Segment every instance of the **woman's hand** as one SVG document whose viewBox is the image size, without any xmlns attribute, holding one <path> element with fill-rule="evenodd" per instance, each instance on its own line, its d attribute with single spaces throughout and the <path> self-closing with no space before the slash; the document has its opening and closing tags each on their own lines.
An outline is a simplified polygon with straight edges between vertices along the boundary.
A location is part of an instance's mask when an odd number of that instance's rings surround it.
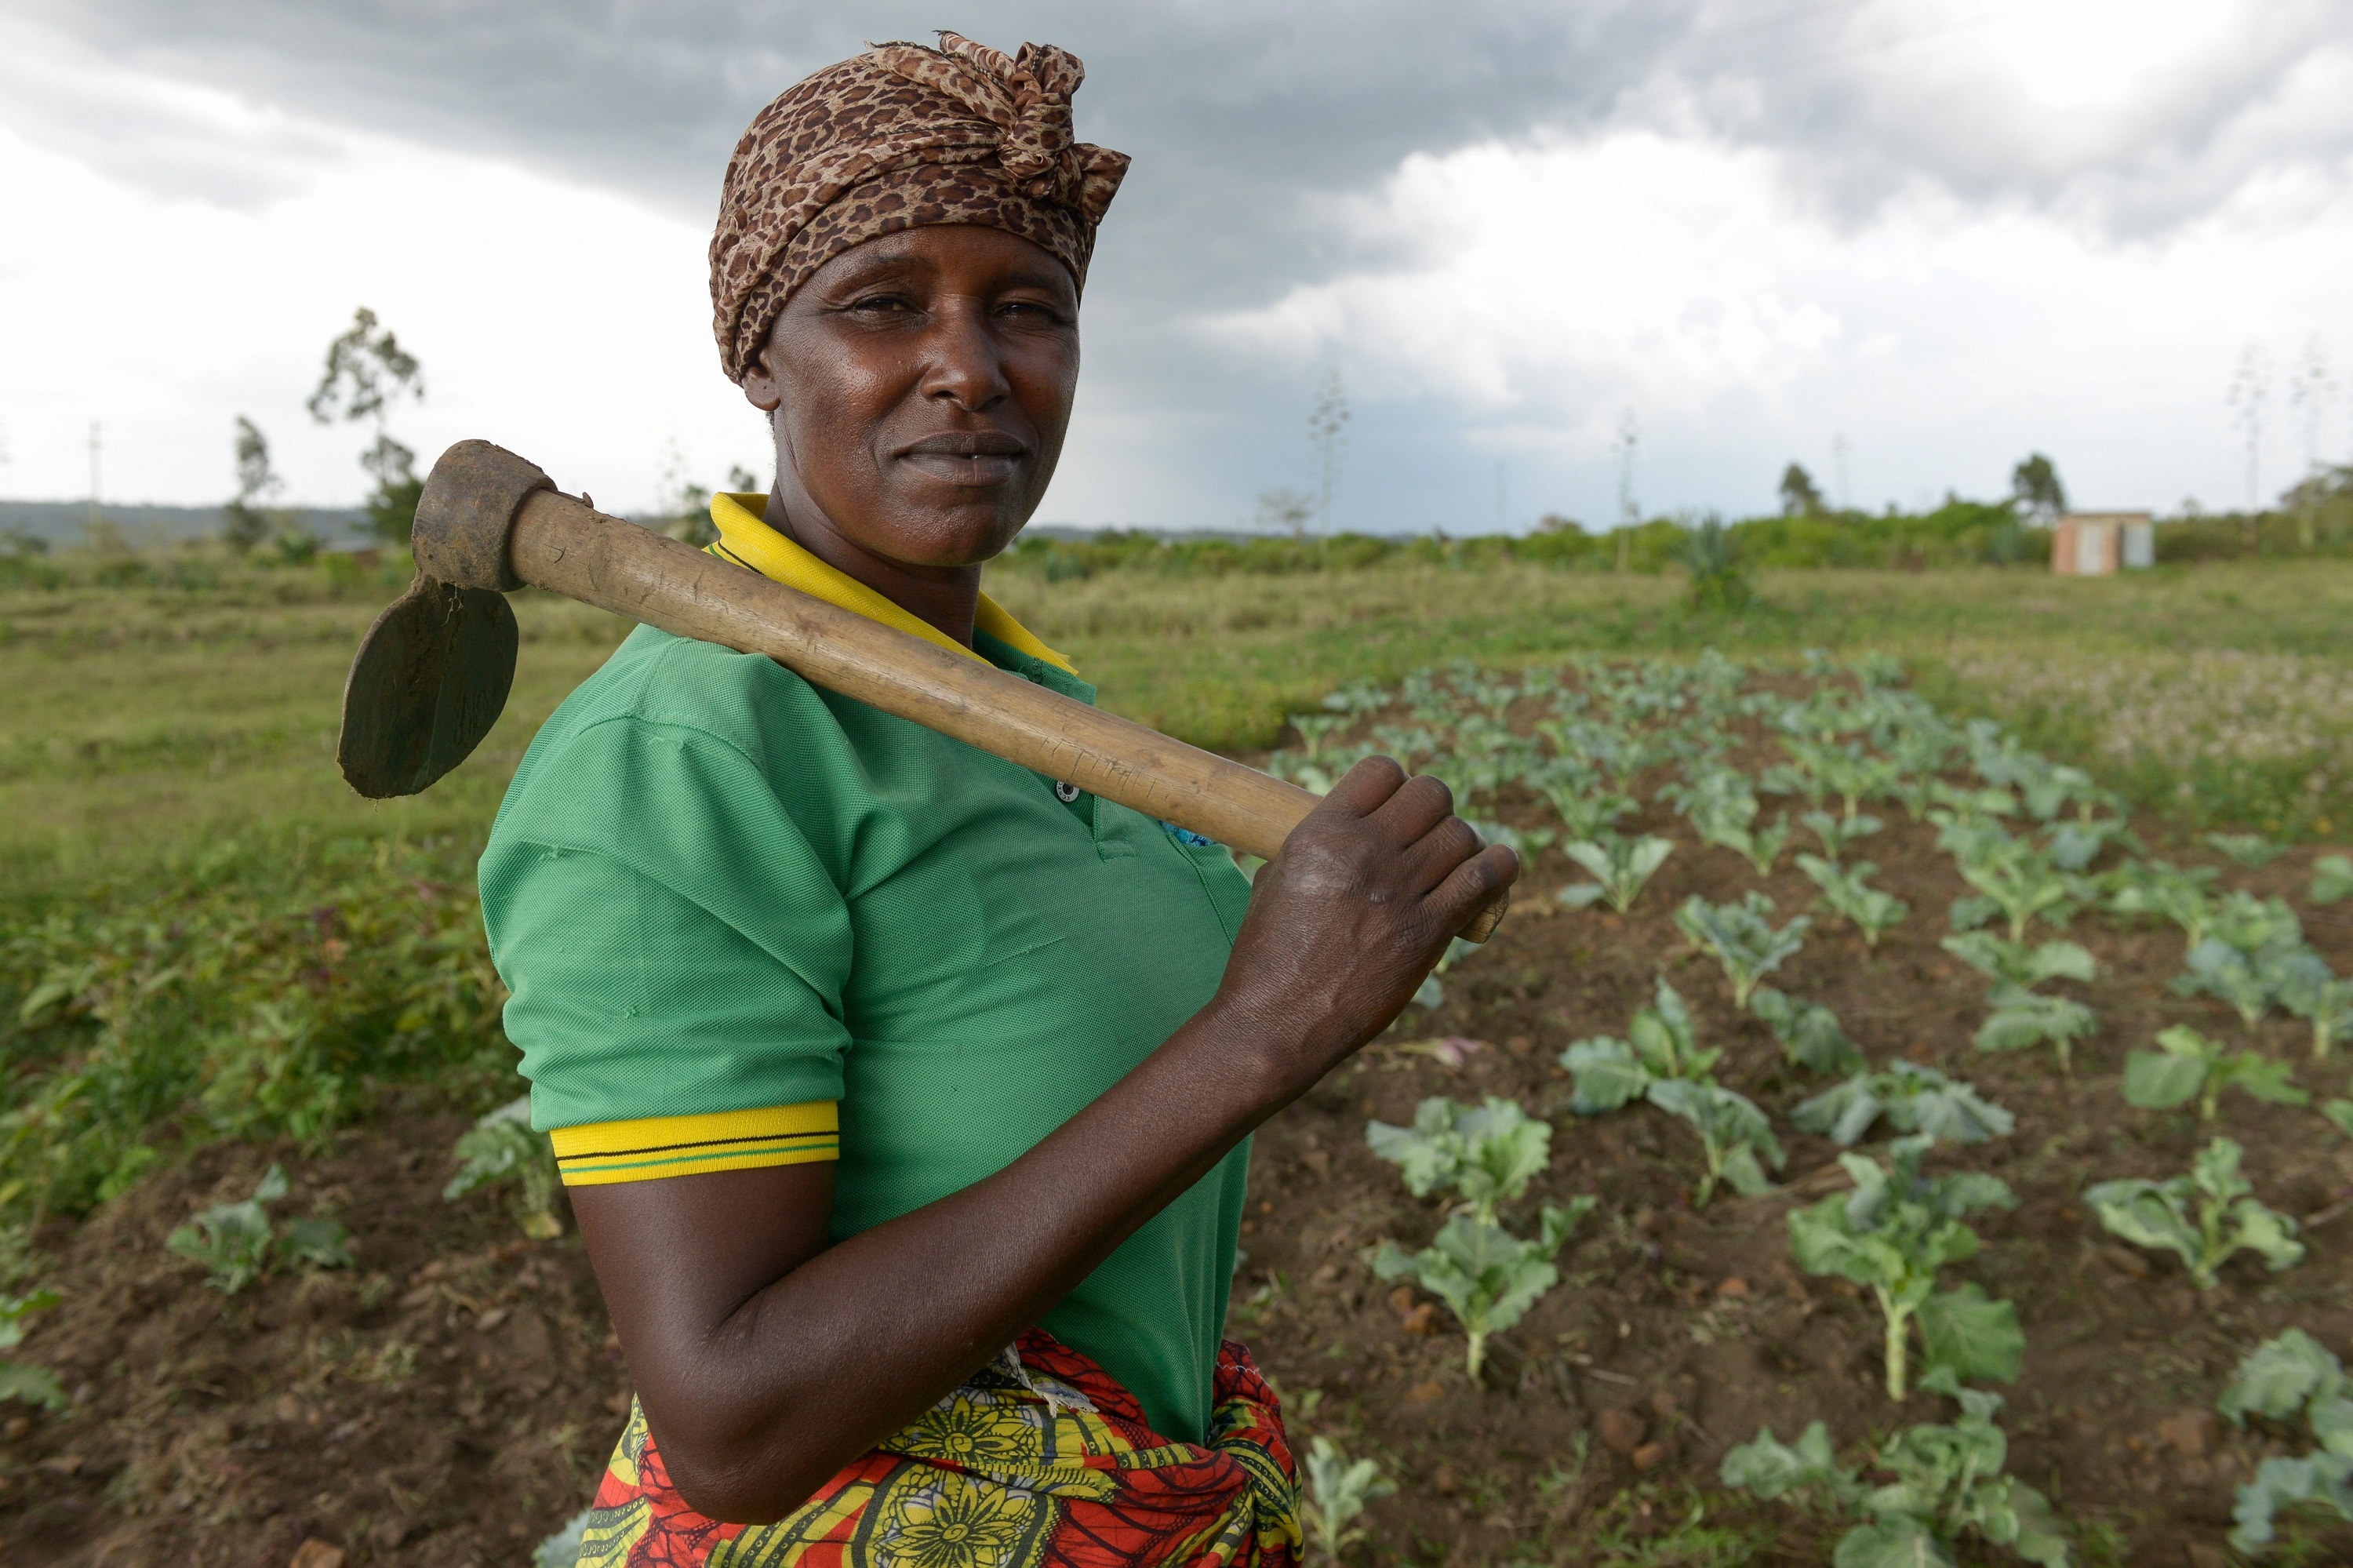
<svg viewBox="0 0 2353 1568">
<path fill-rule="evenodd" d="M 1505 846 L 1482 846 L 1474 830 L 1453 813 L 1451 792 L 1442 781 L 1428 776 L 1409 778 L 1395 761 L 1379 756 L 1357 763 L 1293 832 L 1276 858 L 1261 871 L 1215 1007 L 1248 1022 L 1252 1036 L 1275 1055 L 1268 1064 L 1283 1101 L 1293 1097 L 1390 1024 L 1473 912 L 1519 875 L 1518 857 Z"/>
</svg>

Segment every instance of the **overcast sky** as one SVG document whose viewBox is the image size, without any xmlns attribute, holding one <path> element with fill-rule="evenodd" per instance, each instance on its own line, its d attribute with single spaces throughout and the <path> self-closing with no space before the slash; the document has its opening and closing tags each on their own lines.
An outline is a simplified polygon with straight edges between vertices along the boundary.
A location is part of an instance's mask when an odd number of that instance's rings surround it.
<svg viewBox="0 0 2353 1568">
<path fill-rule="evenodd" d="M 1631 489 L 1643 511 L 1764 511 L 1791 459 L 1858 506 L 2000 493 L 2020 456 L 2048 451 L 2080 504 L 2224 507 L 2245 498 L 2248 452 L 2225 394 L 2251 345 L 2264 366 L 2258 484 L 2274 494 L 2313 457 L 2353 461 L 2353 0 L 1641 0 L 1638 3 L 1059 5 L 678 4 L 343 0 L 0 0 L 0 495 L 85 496 L 95 420 L 108 498 L 210 503 L 229 493 L 232 419 L 246 413 L 270 436 L 293 500 L 354 502 L 364 431 L 315 427 L 302 409 L 325 344 L 364 302 L 424 361 L 427 397 L 391 428 L 423 453 L 470 434 L 501 440 L 613 510 L 766 461 L 765 429 L 718 372 L 702 258 L 725 156 L 753 112 L 795 79 L 876 38 L 924 37 L 943 21 L 997 47 L 1050 40 L 1085 58 L 1079 132 L 1136 158 L 1103 231 L 1084 313 L 1088 363 L 1069 449 L 1040 521 L 1227 527 L 1250 520 L 1261 492 L 1314 483 L 1304 423 L 1318 384 L 1336 370 L 1352 408 L 1334 523 L 1370 529 L 1522 529 L 1548 511 L 1606 525 L 1619 510 L 1620 430 L 1636 430 Z"/>
</svg>

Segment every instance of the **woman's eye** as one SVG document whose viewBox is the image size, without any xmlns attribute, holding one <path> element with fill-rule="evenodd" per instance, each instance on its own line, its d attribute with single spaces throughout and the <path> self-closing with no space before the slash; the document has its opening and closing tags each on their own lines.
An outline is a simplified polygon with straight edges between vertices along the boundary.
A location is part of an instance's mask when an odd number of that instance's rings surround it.
<svg viewBox="0 0 2353 1568">
<path fill-rule="evenodd" d="M 886 315 L 904 313 L 912 308 L 907 301 L 898 296 L 882 295 L 867 297 L 855 302 L 850 307 L 852 313 L 873 315 Z"/>
</svg>

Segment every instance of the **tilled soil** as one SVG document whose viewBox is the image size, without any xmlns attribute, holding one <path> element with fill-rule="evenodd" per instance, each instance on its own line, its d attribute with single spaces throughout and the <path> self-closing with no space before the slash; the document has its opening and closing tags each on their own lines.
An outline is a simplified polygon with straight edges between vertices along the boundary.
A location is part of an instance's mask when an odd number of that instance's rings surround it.
<svg viewBox="0 0 2353 1568">
<path fill-rule="evenodd" d="M 1736 1012 L 1714 960 L 1688 954 L 1670 914 L 1689 893 L 1721 901 L 1760 883 L 1746 863 L 1652 808 L 1639 825 L 1678 845 L 1630 917 L 1561 909 L 1548 895 L 1573 875 L 1556 853 L 1540 858 L 1496 941 L 1445 976 L 1446 992 L 1261 1133 L 1233 1321 L 1284 1392 L 1294 1429 L 1379 1458 L 1400 1489 L 1371 1507 L 1368 1562 L 1826 1563 L 1840 1522 L 1715 1490 L 1723 1453 L 1768 1425 L 1786 1438 L 1820 1418 L 1850 1455 L 1902 1425 L 1950 1418 L 1950 1402 L 1917 1393 L 1899 1409 L 1881 1390 L 1877 1310 L 1851 1287 L 1794 1270 L 1786 1213 L 1845 1184 L 1831 1145 L 1788 1128 L 1788 1110 L 1824 1085 L 1788 1067 L 1762 1025 Z M 56 1370 L 74 1401 L 58 1414 L 9 1406 L 0 1428 L 0 1563 L 283 1567 L 311 1539 L 360 1564 L 521 1564 L 588 1496 L 627 1407 L 628 1380 L 576 1238 L 528 1242 L 498 1197 L 440 1198 L 462 1118 L 396 1109 L 314 1151 L 216 1146 L 156 1176 L 78 1227 L 53 1227 L 43 1280 L 63 1297 L 13 1354 Z M 2233 1489 L 2292 1435 L 2232 1429 L 2211 1411 L 2240 1355 L 2290 1325 L 2353 1350 L 2353 1144 L 2315 1112 L 2225 1096 L 2218 1125 L 2126 1107 L 2117 1087 L 2123 1054 L 2177 1021 L 2230 1040 L 2245 1033 L 2220 1003 L 2172 995 L 2180 935 L 2084 915 L 2069 931 L 2099 959 L 2096 983 L 2057 986 L 2099 1013 L 2069 1082 L 2048 1054 L 1989 1055 L 1971 1046 L 1988 982 L 1938 948 L 1948 902 L 1967 891 L 1926 830 L 1886 808 L 1887 830 L 1857 849 L 1914 910 L 1874 950 L 1820 914 L 1803 950 L 1769 982 L 1831 1005 L 1876 1065 L 1900 1056 L 1967 1078 L 2019 1118 L 2011 1137 L 1937 1158 L 2004 1177 L 2020 1203 L 1975 1217 L 1986 1250 L 1946 1274 L 2016 1302 L 2030 1346 L 2003 1419 L 2014 1471 L 2049 1493 L 2089 1563 L 2220 1565 Z M 1512 1096 L 1555 1124 L 1553 1165 L 1514 1214 L 1583 1192 L 1602 1200 L 1562 1253 L 1563 1284 L 1494 1343 L 1479 1386 L 1443 1306 L 1375 1278 L 1364 1257 L 1382 1238 L 1420 1246 L 1443 1217 L 1365 1147 L 1366 1121 L 1408 1122 L 1422 1096 Z M 1663 972 L 1686 996 L 1721 1077 L 1769 1110 L 1789 1152 L 1783 1192 L 1689 1209 L 1699 1147 L 1686 1127 L 1642 1107 L 1588 1120 L 1571 1116 L 1558 1053 L 1576 1038 L 1623 1032 Z M 2240 1140 L 2259 1197 L 2304 1221 L 2311 1256 L 2280 1276 L 2241 1258 L 2201 1297 L 2172 1260 L 2114 1243 L 2077 1198 L 2091 1181 L 2179 1173 L 2215 1130 Z M 352 1226 L 354 1268 L 276 1277 L 223 1298 L 163 1238 L 198 1207 L 246 1196 L 273 1158 L 295 1177 L 280 1215 L 328 1214 Z M 2224 883 L 2288 896 L 2337 972 L 2353 971 L 2353 905 L 2305 908 L 2311 851 Z M 2310 1064 L 2302 1022 L 2274 1018 L 2255 1033 L 2320 1098 L 2347 1092 L 2344 1063 Z M 2353 1532 L 2300 1526 L 2306 1562 L 2353 1562 Z M 1762 884 L 1786 916 L 1810 906 L 1814 889 L 1785 862 Z M 1457 1069 L 1403 1044 L 1447 1035 L 1482 1042 Z"/>
</svg>

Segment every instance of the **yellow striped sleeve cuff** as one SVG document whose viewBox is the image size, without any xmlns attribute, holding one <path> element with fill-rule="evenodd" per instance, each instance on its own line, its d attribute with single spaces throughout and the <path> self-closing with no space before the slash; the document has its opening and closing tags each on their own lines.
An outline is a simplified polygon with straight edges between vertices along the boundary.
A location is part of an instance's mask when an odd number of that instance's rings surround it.
<svg viewBox="0 0 2353 1568">
<path fill-rule="evenodd" d="M 769 1108 L 604 1122 L 555 1129 L 550 1133 L 564 1182 L 567 1186 L 617 1183 L 703 1172 L 761 1168 L 839 1159 L 838 1105 L 830 1100 Z"/>
</svg>

